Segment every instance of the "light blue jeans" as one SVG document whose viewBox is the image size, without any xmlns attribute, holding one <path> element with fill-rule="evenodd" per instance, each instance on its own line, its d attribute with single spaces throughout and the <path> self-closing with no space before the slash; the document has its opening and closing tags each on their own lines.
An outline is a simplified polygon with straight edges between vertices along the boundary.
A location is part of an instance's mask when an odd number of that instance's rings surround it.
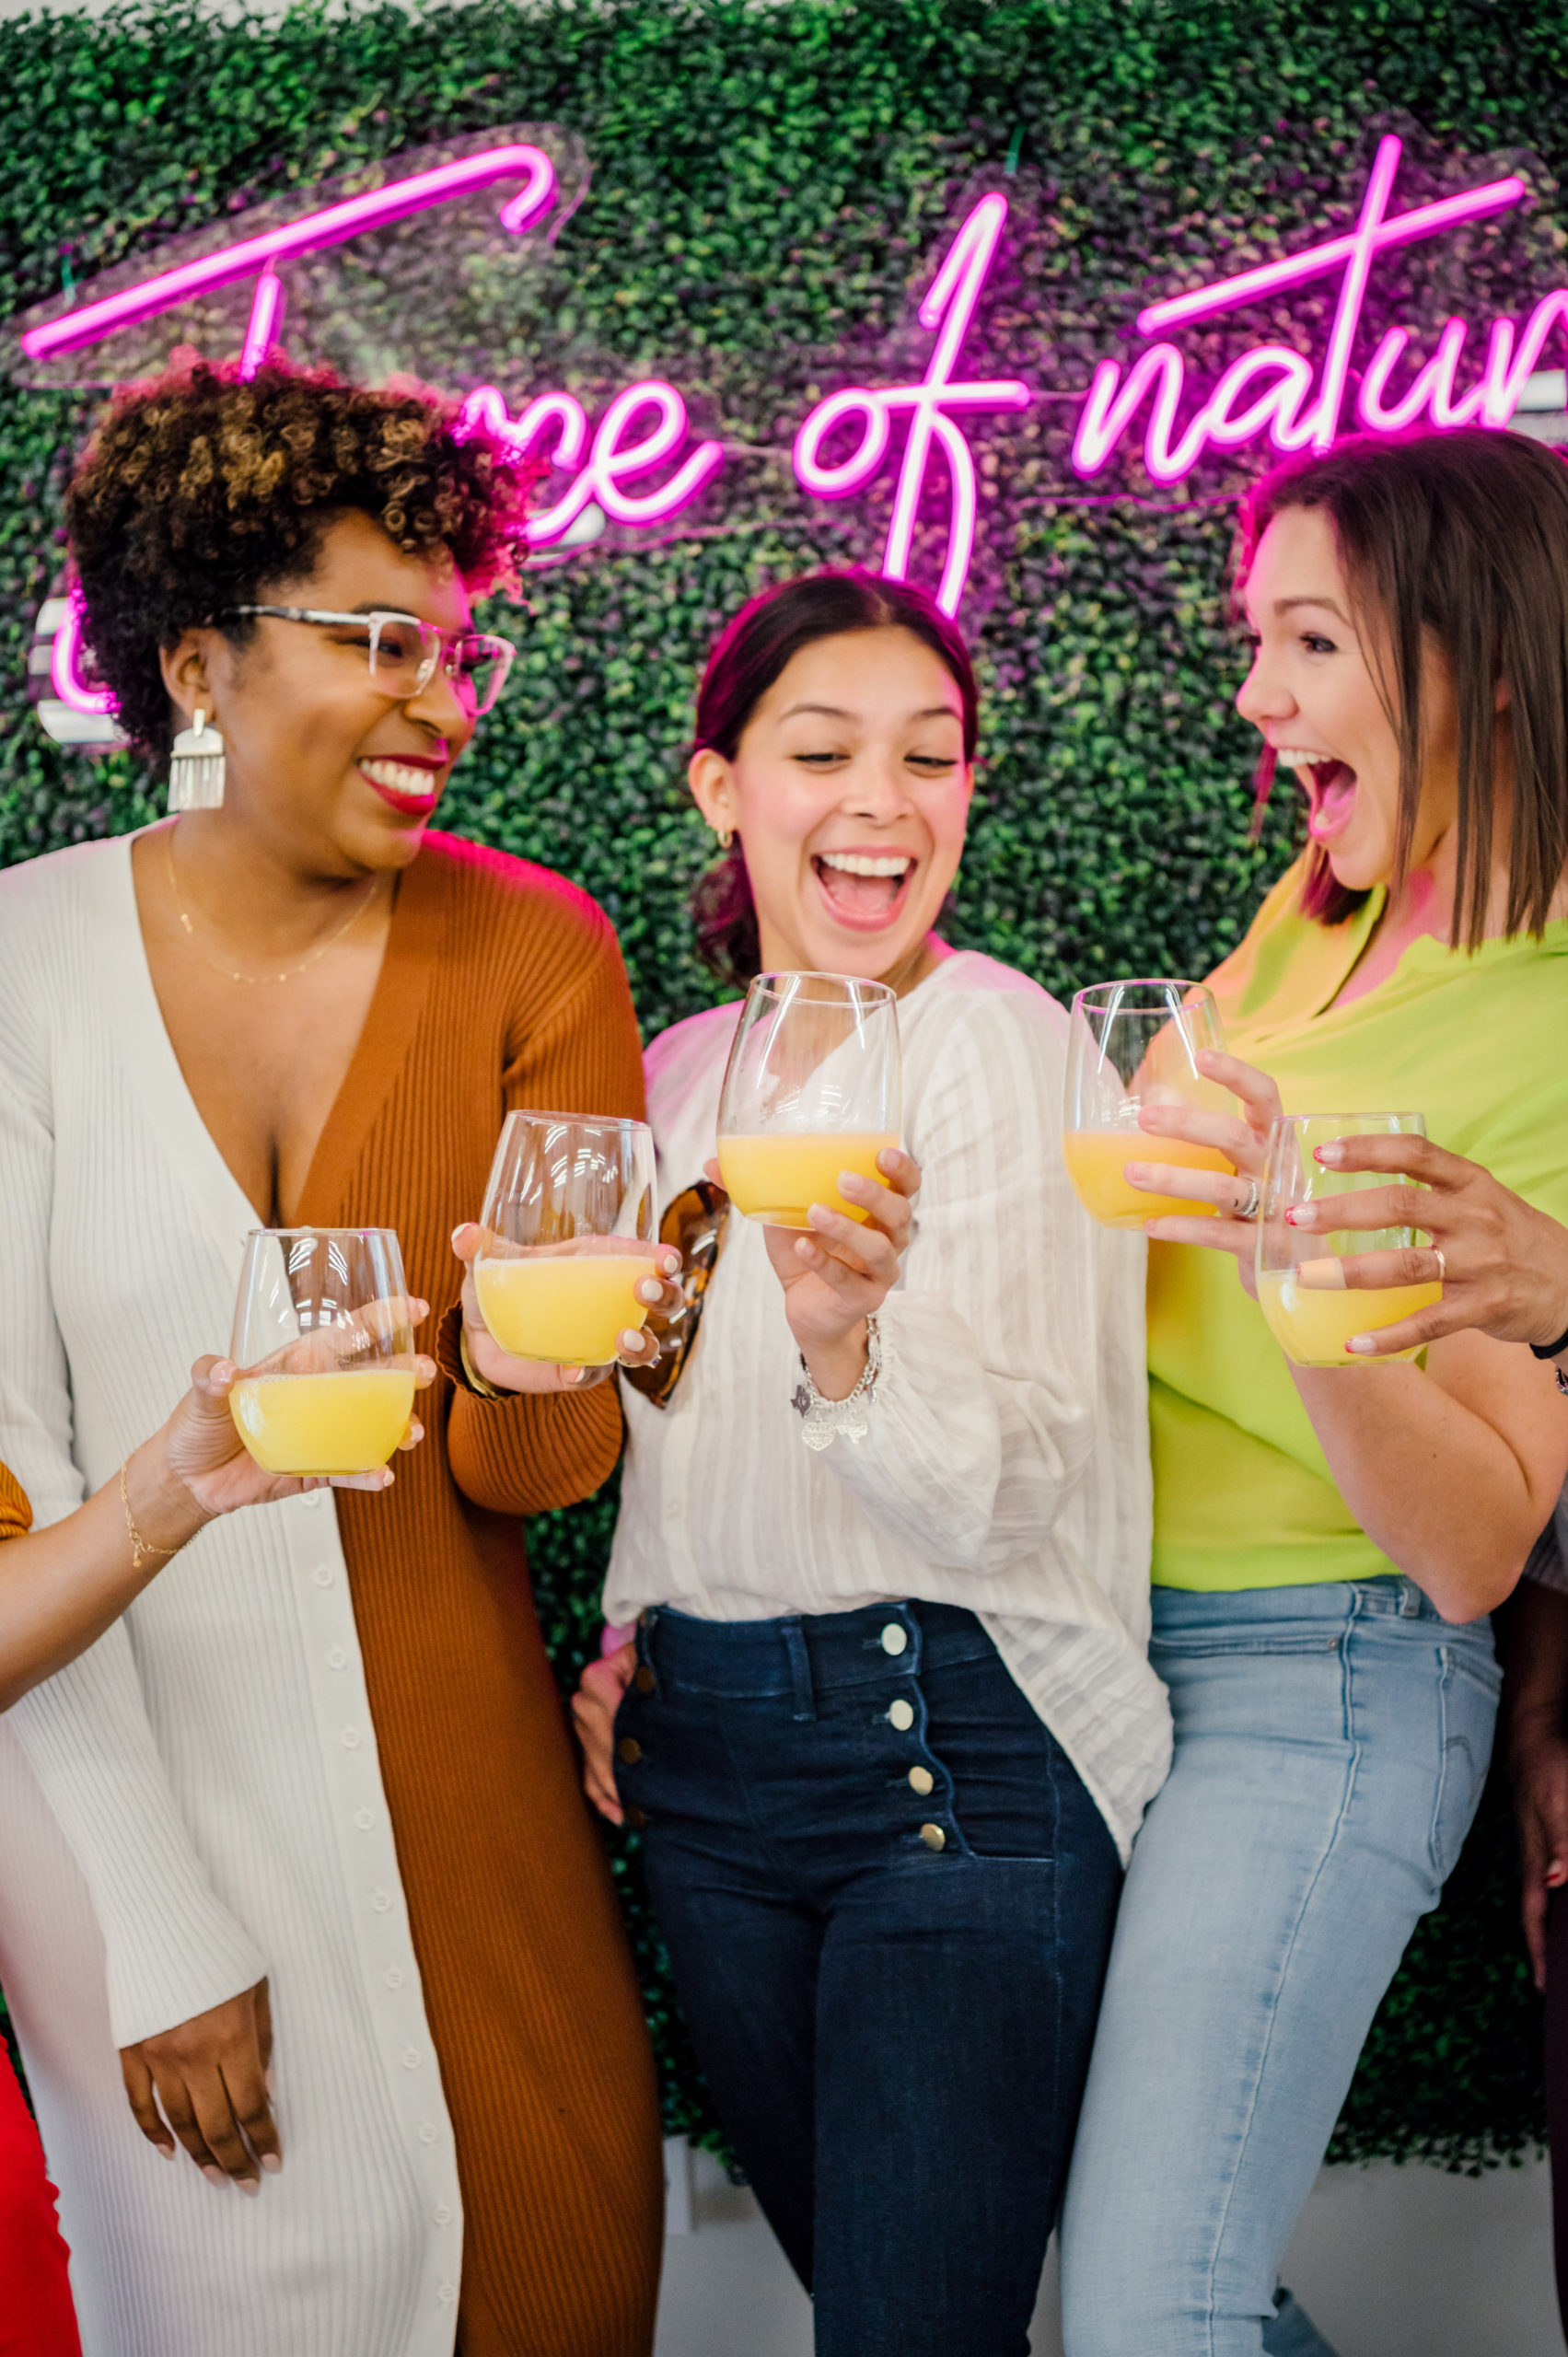
<svg viewBox="0 0 1568 2357">
<path fill-rule="evenodd" d="M 1471 1822 L 1490 1758 L 1500 1677 L 1488 1621 L 1452 1627 L 1409 1581 L 1388 1579 L 1215 1595 L 1156 1589 L 1151 1660 L 1170 1689 L 1176 1742 L 1173 1769 L 1138 1838 L 1123 1893 L 1062 2223 L 1066 2357 L 1260 2357 L 1283 2254 L 1323 2155 L 1373 2017 L 1418 1918 L 1434 1906 Z"/>
</svg>

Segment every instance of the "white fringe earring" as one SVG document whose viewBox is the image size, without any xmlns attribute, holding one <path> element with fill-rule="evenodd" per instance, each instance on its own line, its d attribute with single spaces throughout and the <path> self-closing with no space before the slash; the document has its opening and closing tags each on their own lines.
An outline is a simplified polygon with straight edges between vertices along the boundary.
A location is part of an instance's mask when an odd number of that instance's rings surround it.
<svg viewBox="0 0 1568 2357">
<path fill-rule="evenodd" d="M 168 808 L 171 814 L 201 808 L 216 808 L 224 804 L 226 777 L 226 749 L 223 738 L 215 727 L 209 727 L 204 709 L 196 708 L 192 726 L 180 733 L 173 741 L 169 771 Z"/>
</svg>

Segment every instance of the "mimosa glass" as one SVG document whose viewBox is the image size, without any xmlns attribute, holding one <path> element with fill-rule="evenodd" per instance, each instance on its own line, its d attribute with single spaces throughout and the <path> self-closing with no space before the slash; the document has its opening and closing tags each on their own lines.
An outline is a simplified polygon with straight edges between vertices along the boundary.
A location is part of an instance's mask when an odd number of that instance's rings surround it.
<svg viewBox="0 0 1568 2357">
<path fill-rule="evenodd" d="M 1275 1120 L 1271 1131 L 1256 1249 L 1257 1293 L 1266 1321 L 1288 1358 L 1302 1366 L 1342 1368 L 1361 1364 L 1345 1347 L 1353 1336 L 1388 1327 L 1441 1298 L 1443 1286 L 1435 1282 L 1374 1289 L 1347 1289 L 1342 1261 L 1346 1256 L 1376 1250 L 1407 1248 L 1424 1240 L 1416 1229 L 1303 1231 L 1287 1223 L 1290 1209 L 1400 1181 L 1380 1173 L 1330 1170 L 1315 1159 L 1317 1147 L 1333 1140 L 1360 1135 L 1426 1135 L 1424 1120 L 1419 1113 L 1375 1112 L 1357 1115 L 1286 1116 Z M 1413 1349 L 1370 1363 L 1385 1364 L 1415 1357 Z"/>
<path fill-rule="evenodd" d="M 416 1361 L 399 1239 L 390 1229 L 255 1229 L 248 1238 L 229 1353 L 241 1372 L 230 1393 L 231 1413 L 243 1444 L 257 1464 L 269 1473 L 306 1476 L 361 1475 L 387 1465 L 409 1423 L 414 1398 Z"/>
<path fill-rule="evenodd" d="M 1113 981 L 1077 992 L 1072 1005 L 1063 1117 L 1063 1157 L 1070 1179 L 1086 1210 L 1101 1225 L 1141 1232 L 1146 1220 L 1165 1216 L 1217 1216 L 1217 1206 L 1140 1191 L 1124 1178 L 1126 1163 L 1143 1161 L 1228 1174 L 1235 1167 L 1219 1150 L 1142 1130 L 1139 1118 L 1144 1109 L 1167 1107 L 1236 1115 L 1237 1102 L 1228 1092 L 1199 1073 L 1196 1059 L 1200 1051 L 1224 1052 L 1225 1044 L 1214 997 L 1205 987 L 1173 978 Z"/>
<path fill-rule="evenodd" d="M 895 993 L 889 986 L 854 977 L 804 971 L 761 974 L 751 982 L 726 1066 L 718 1116 L 717 1152 L 723 1182 L 736 1208 L 750 1220 L 804 1230 L 814 1202 L 864 1224 L 869 1213 L 840 1195 L 838 1178 L 845 1170 L 883 1184 L 877 1155 L 900 1143 L 901 1070 Z"/>
<path fill-rule="evenodd" d="M 639 1283 L 656 1273 L 654 1144 L 647 1124 L 634 1120 L 518 1109 L 506 1117 L 487 1182 L 482 1216 L 485 1237 L 474 1265 L 475 1287 L 485 1327 L 504 1350 L 519 1358 L 587 1368 L 586 1384 L 604 1379 L 616 1358 L 620 1333 L 645 1326 L 649 1307 L 638 1298 Z"/>
</svg>

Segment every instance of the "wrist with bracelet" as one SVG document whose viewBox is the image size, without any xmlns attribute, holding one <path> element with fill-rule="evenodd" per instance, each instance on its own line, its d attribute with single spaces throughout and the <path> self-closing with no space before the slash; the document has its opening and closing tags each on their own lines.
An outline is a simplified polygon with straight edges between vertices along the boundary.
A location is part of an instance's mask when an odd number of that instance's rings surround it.
<svg viewBox="0 0 1568 2357">
<path fill-rule="evenodd" d="M 186 1498 L 195 1515 L 194 1527 L 168 1546 L 156 1545 L 140 1530 L 131 1504 L 128 1483 L 131 1467 L 139 1452 L 134 1451 L 122 1464 L 119 1478 L 119 1493 L 128 1538 L 132 1549 L 134 1572 L 140 1573 L 152 1559 L 169 1560 L 215 1516 L 202 1505 L 182 1478 L 166 1464 L 163 1469 Z"/>
<path fill-rule="evenodd" d="M 1562 1363 L 1568 1356 L 1568 1329 L 1555 1341 L 1546 1345 L 1528 1344 L 1532 1355 L 1538 1360 L 1544 1363 L 1557 1362 L 1554 1370 L 1558 1390 L 1568 1397 L 1568 1369 Z"/>
<path fill-rule="evenodd" d="M 802 1438 L 807 1447 L 816 1452 L 827 1448 L 839 1436 L 856 1446 L 865 1438 L 870 1429 L 868 1411 L 875 1402 L 876 1384 L 882 1366 L 882 1350 L 877 1318 L 874 1314 L 866 1318 L 866 1366 L 851 1392 L 842 1399 L 832 1401 L 822 1399 L 803 1353 L 800 1360 L 802 1378 L 792 1397 L 792 1405 L 803 1420 Z"/>
</svg>

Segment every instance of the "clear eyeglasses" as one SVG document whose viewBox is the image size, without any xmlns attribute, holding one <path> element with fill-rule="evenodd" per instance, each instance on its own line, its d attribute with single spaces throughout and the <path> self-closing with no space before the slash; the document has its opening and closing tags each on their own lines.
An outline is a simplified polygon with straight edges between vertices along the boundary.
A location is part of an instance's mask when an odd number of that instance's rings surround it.
<svg viewBox="0 0 1568 2357">
<path fill-rule="evenodd" d="M 425 689 L 439 665 L 465 705 L 476 718 L 490 711 L 501 693 L 517 651 L 511 641 L 488 633 L 450 631 L 415 616 L 391 610 L 349 613 L 277 604 L 246 604 L 227 610 L 228 615 L 281 619 L 331 631 L 342 645 L 364 651 L 377 689 L 395 702 L 408 701 Z"/>
</svg>

